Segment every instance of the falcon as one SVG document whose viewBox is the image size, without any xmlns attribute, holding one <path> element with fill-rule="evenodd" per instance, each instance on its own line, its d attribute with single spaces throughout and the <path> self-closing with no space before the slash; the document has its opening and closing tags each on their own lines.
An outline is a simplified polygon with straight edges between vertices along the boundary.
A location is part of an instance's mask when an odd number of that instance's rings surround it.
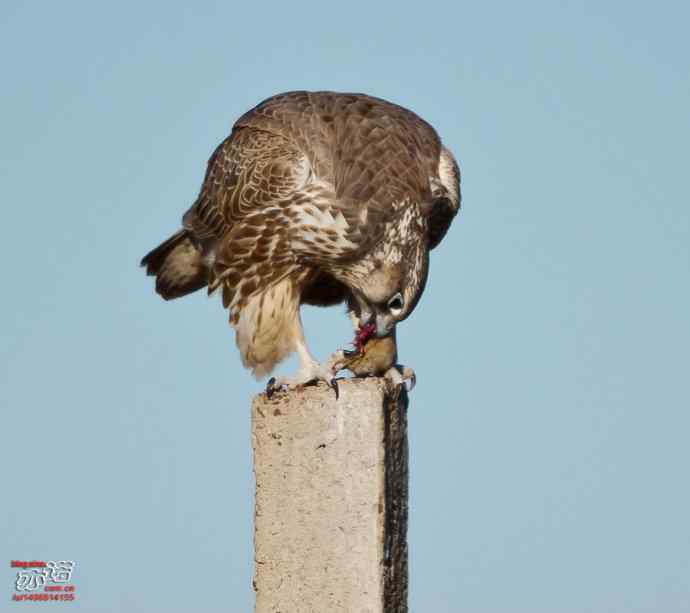
<svg viewBox="0 0 690 613">
<path fill-rule="evenodd" d="M 380 359 L 360 360 L 356 364 L 383 364 L 400 383 L 402 368 L 396 368 L 395 326 L 411 314 L 423 293 L 428 273 L 430 251 L 443 239 L 460 206 L 460 172 L 455 159 L 431 126 L 408 109 L 364 94 L 295 91 L 272 96 L 242 116 L 234 125 L 231 133 L 211 155 L 199 196 L 182 218 L 182 228 L 144 257 L 141 263 L 156 280 L 156 291 L 168 301 L 207 287 L 209 294 L 217 290 L 227 311 L 243 363 L 258 379 L 271 373 L 275 365 L 295 351 L 301 364 L 296 376 L 269 380 L 269 389 L 288 388 L 321 379 L 333 385 L 335 372 L 353 358 L 341 352 L 324 364 L 317 363 L 306 346 L 300 315 L 301 304 L 324 306 L 346 303 L 356 334 L 356 352 L 365 352 L 369 339 L 390 338 L 392 343 L 381 343 Z"/>
</svg>

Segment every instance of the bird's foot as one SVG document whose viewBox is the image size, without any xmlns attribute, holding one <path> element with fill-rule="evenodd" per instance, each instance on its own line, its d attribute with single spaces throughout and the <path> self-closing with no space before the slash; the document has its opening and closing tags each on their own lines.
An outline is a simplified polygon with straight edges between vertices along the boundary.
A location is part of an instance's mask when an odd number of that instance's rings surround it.
<svg viewBox="0 0 690 613">
<path fill-rule="evenodd" d="M 403 385 L 408 392 L 411 392 L 414 388 L 416 384 L 416 375 L 413 369 L 409 367 L 401 365 L 394 365 L 385 373 L 384 377 L 395 387 Z"/>
<path fill-rule="evenodd" d="M 361 354 L 361 352 L 357 350 L 339 349 L 333 353 L 323 366 L 331 371 L 334 375 L 347 368 L 348 363 L 355 357 Z"/>
<path fill-rule="evenodd" d="M 267 383 L 266 389 L 266 393 L 269 398 L 276 392 L 283 390 L 302 389 L 305 385 L 320 381 L 324 381 L 335 391 L 336 400 L 339 395 L 339 391 L 335 376 L 334 364 L 330 360 L 324 364 L 314 361 L 302 366 L 298 372 L 294 377 L 271 377 Z"/>
</svg>

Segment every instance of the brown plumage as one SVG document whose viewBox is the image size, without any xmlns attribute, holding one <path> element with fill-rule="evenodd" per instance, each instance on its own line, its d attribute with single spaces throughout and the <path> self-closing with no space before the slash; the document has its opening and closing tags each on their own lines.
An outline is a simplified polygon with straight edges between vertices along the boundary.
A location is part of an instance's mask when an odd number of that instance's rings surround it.
<svg viewBox="0 0 690 613">
<path fill-rule="evenodd" d="M 201 254 L 194 244 L 188 231 L 183 229 L 176 233 L 144 257 L 141 264 L 147 268 L 147 274 L 156 276 L 156 291 L 166 300 L 177 298 L 202 288 L 208 284 L 208 272 L 201 260 Z"/>
<path fill-rule="evenodd" d="M 183 229 L 142 259 L 148 273 L 156 276 L 156 290 L 166 299 L 175 298 L 207 285 L 209 293 L 218 289 L 234 327 L 243 363 L 259 377 L 269 373 L 277 362 L 296 349 L 303 365 L 298 379 L 327 378 L 306 350 L 299 314 L 300 304 L 330 305 L 346 301 L 356 328 L 373 321 L 378 335 L 385 336 L 413 310 L 423 290 L 428 269 L 428 252 L 443 238 L 460 205 L 458 166 L 431 126 L 405 108 L 366 95 L 325 92 L 292 92 L 271 97 L 241 117 L 211 157 L 199 196 L 183 218 Z"/>
</svg>

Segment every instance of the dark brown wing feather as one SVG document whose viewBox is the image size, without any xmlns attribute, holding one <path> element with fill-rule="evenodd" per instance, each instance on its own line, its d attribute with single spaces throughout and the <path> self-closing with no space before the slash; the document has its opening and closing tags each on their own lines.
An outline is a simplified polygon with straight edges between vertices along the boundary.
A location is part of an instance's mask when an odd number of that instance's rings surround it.
<svg viewBox="0 0 690 613">
<path fill-rule="evenodd" d="M 347 239 L 357 246 L 347 253 L 337 254 L 342 258 L 354 257 L 357 252 L 365 251 L 382 236 L 383 225 L 395 215 L 394 204 L 409 201 L 428 204 L 432 199 L 429 178 L 437 173 L 441 143 L 434 129 L 412 112 L 383 100 L 360 94 L 339 94 L 331 92 L 290 92 L 267 99 L 238 120 L 236 126 L 252 127 L 282 136 L 297 146 L 308 158 L 316 178 L 332 185 L 334 193 L 331 206 L 341 212 L 348 224 Z"/>
</svg>

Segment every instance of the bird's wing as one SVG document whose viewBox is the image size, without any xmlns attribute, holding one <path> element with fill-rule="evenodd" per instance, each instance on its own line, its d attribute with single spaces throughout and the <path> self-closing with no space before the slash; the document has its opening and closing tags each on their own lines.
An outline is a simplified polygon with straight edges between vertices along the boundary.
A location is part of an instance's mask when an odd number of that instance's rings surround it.
<svg viewBox="0 0 690 613">
<path fill-rule="evenodd" d="M 284 276 L 291 266 L 334 262 L 350 258 L 375 238 L 387 211 L 380 207 L 367 207 L 346 193 L 338 197 L 329 173 L 315 173 L 323 156 L 316 156 L 305 150 L 305 145 L 274 131 L 239 125 L 211 156 L 199 198 L 183 217 L 183 225 L 199 243 L 211 243 L 215 258 L 209 287 L 212 291 L 225 279 L 227 286 L 255 289 Z M 237 292 L 227 290 L 225 302 L 235 302 Z"/>
<path fill-rule="evenodd" d="M 320 179 L 317 174 L 292 198 L 300 205 L 295 214 L 292 240 L 294 250 L 308 260 L 318 263 L 324 260 L 330 263 L 342 262 L 367 252 L 387 234 L 396 234 L 395 227 L 402 232 L 402 225 L 416 219 L 426 228 L 429 249 L 435 248 L 444 237 L 460 207 L 460 170 L 450 151 L 441 145 L 435 148 L 410 136 L 410 130 L 385 130 L 377 126 L 365 132 L 366 138 L 354 143 L 345 140 L 334 157 L 332 178 Z"/>
<path fill-rule="evenodd" d="M 238 128 L 218 146 L 209 160 L 206 173 L 199 196 L 193 205 L 183 217 L 183 226 L 199 241 L 222 238 L 239 226 L 252 214 L 283 200 L 302 187 L 308 179 L 309 165 L 304 155 L 286 139 L 274 134 L 256 129 Z"/>
<path fill-rule="evenodd" d="M 209 275 L 209 292 L 222 286 L 223 300 L 234 318 L 248 298 L 272 285 L 292 272 L 296 266 L 295 255 L 291 249 L 289 233 L 293 223 L 289 204 L 304 201 L 303 190 L 310 179 L 310 165 L 303 153 L 282 136 L 256 129 L 239 127 L 219 146 L 210 158 L 205 178 L 198 199 L 183 217 L 183 224 L 193 238 L 212 254 Z"/>
<path fill-rule="evenodd" d="M 439 157 L 437 172 L 430 177 L 432 197 L 430 203 L 422 209 L 428 220 L 429 249 L 435 248 L 445 236 L 454 218 L 459 211 L 461 204 L 460 180 L 461 180 L 460 170 L 456 160 L 450 151 L 442 146 Z"/>
<path fill-rule="evenodd" d="M 210 291 L 221 288 L 224 305 L 230 309 L 232 321 L 236 322 L 243 306 L 251 298 L 293 273 L 298 274 L 315 266 L 331 264 L 349 259 L 376 234 L 382 214 L 373 208 L 367 219 L 366 210 L 353 201 L 338 199 L 333 185 L 327 178 L 315 176 L 313 159 L 290 138 L 266 130 L 239 126 L 218 148 L 211 157 L 200 195 L 182 222 L 194 239 L 208 247 L 213 254 L 208 286 Z"/>
<path fill-rule="evenodd" d="M 296 250 L 306 257 L 348 258 L 365 251 L 382 238 L 387 224 L 394 223 L 404 202 L 415 202 L 429 221 L 429 244 L 433 247 L 441 240 L 459 207 L 459 196 L 457 164 L 450 153 L 443 147 L 434 129 L 411 111 L 383 100 L 360 94 L 297 91 L 278 95 L 266 100 L 240 118 L 236 125 L 256 128 L 285 137 L 308 157 L 313 173 L 313 201 L 334 219 L 327 228 L 328 215 L 315 215 L 317 223 L 306 223 L 312 227 L 322 227 L 323 236 L 335 231 L 339 237 L 340 249 L 319 249 L 319 244 L 297 240 Z"/>
</svg>

